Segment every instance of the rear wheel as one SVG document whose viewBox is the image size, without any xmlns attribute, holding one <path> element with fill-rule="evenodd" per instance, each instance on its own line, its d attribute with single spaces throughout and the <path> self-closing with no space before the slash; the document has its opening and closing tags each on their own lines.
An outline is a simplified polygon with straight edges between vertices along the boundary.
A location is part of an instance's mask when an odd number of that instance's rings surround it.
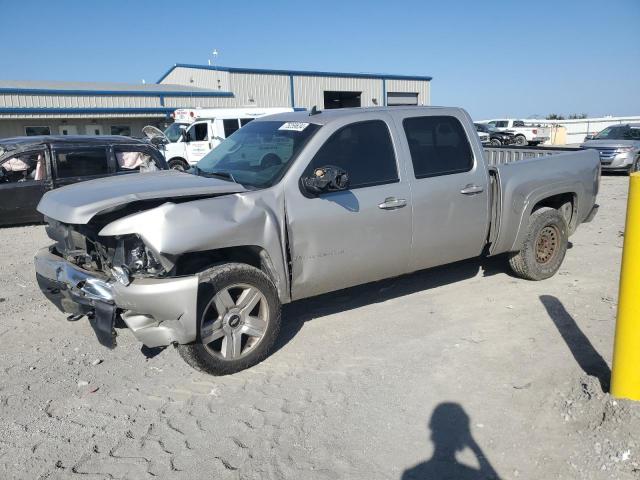
<svg viewBox="0 0 640 480">
<path fill-rule="evenodd" d="M 261 271 L 249 265 L 237 263 L 230 263 L 214 267 L 201 275 L 198 299 L 198 310 L 199 314 L 197 338 L 192 344 L 178 346 L 179 353 L 187 363 L 198 369 L 214 375 L 226 375 L 243 370 L 259 363 L 271 353 L 280 328 L 280 313 L 281 307 L 276 288 L 269 278 Z"/>
<path fill-rule="evenodd" d="M 517 135 L 515 138 L 515 144 L 519 146 L 527 146 L 528 144 L 528 142 L 525 136 L 523 135 Z"/>
<path fill-rule="evenodd" d="M 554 208 L 544 207 L 533 212 L 529 220 L 528 230 L 521 251 L 511 254 L 509 261 L 512 271 L 519 277 L 530 280 L 542 280 L 553 276 L 561 266 L 566 253 L 568 242 L 568 230 L 567 223 L 563 214 Z"/>
</svg>

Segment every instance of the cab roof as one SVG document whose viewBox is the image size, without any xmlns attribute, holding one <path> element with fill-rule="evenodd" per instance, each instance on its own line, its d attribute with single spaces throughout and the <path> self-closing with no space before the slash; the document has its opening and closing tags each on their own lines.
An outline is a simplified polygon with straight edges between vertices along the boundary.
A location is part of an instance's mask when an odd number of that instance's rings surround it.
<svg viewBox="0 0 640 480">
<path fill-rule="evenodd" d="M 325 125 L 337 120 L 352 117 L 357 117 L 364 113 L 389 112 L 401 111 L 405 112 L 418 113 L 422 112 L 426 113 L 440 110 L 455 111 L 459 111 L 462 109 L 455 107 L 427 106 L 395 106 L 391 107 L 362 107 L 319 110 L 314 114 L 309 111 L 299 111 L 276 114 L 266 116 L 255 119 L 254 121 L 285 121 L 311 123 L 319 125 Z"/>
</svg>

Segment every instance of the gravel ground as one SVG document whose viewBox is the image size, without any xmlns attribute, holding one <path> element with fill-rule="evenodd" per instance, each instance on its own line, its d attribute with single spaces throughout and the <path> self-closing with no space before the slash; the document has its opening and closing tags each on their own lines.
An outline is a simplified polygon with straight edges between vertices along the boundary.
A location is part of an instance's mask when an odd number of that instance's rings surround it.
<svg viewBox="0 0 640 480">
<path fill-rule="evenodd" d="M 639 478 L 640 446 L 634 434 L 640 427 L 640 407 L 625 401 L 613 401 L 607 394 L 612 347 L 627 184 L 626 176 L 603 177 L 600 213 L 592 223 L 580 226 L 559 274 L 544 282 L 526 282 L 508 275 L 503 258 L 463 263 L 322 296 L 285 307 L 282 339 L 276 353 L 255 368 L 229 377 L 213 378 L 190 369 L 172 348 L 146 351 L 124 330 L 117 349 L 109 352 L 98 344 L 87 321 L 69 322 L 37 291 L 31 262 L 35 250 L 49 243 L 41 226 L 0 229 L 0 376 L 0 478 L 166 478 L 295 479 L 586 478 Z"/>
</svg>

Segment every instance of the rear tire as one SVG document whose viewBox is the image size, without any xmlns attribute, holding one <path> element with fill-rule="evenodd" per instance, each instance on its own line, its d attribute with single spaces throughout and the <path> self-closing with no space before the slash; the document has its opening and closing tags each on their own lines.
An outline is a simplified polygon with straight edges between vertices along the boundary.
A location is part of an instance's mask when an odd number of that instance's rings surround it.
<svg viewBox="0 0 640 480">
<path fill-rule="evenodd" d="M 201 371 L 217 376 L 235 373 L 253 366 L 264 360 L 272 352 L 280 329 L 281 317 L 281 306 L 276 288 L 264 272 L 247 264 L 235 263 L 226 263 L 212 268 L 201 274 L 198 296 L 198 320 L 196 341 L 190 344 L 177 346 L 179 353 L 188 364 Z"/>
<path fill-rule="evenodd" d="M 515 144 L 519 146 L 527 146 L 528 144 L 528 142 L 525 136 L 523 135 L 517 135 L 515 138 Z"/>
<path fill-rule="evenodd" d="M 521 250 L 510 254 L 509 263 L 512 270 L 519 278 L 537 281 L 549 278 L 559 270 L 566 253 L 568 242 L 568 230 L 567 223 L 563 214 L 554 208 L 544 207 L 533 212 L 529 220 L 528 230 Z"/>
</svg>

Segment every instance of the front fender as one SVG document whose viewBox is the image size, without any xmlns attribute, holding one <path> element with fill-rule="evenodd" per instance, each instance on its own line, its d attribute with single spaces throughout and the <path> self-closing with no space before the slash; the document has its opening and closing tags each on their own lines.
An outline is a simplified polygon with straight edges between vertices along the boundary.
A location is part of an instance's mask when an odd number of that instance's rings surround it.
<svg viewBox="0 0 640 480">
<path fill-rule="evenodd" d="M 108 224 L 100 231 L 99 236 L 110 236 L 136 234 L 152 249 L 162 255 L 177 256 L 188 253 L 249 245 L 254 245 L 263 249 L 271 260 L 277 286 L 281 300 L 288 301 L 289 284 L 284 251 L 284 206 L 281 195 L 270 189 L 179 203 L 168 202 L 155 208 L 123 217 Z"/>
</svg>

